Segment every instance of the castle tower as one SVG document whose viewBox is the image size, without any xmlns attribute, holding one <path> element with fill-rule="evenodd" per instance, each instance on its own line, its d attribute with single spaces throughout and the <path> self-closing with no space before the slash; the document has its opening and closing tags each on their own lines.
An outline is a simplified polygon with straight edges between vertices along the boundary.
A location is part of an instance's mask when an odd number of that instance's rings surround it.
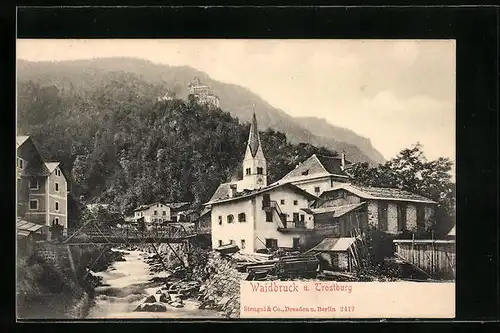
<svg viewBox="0 0 500 333">
<path fill-rule="evenodd" d="M 267 166 L 266 159 L 264 155 L 257 125 L 256 116 L 254 111 L 250 130 L 249 137 L 243 162 L 243 179 L 240 183 L 239 190 L 248 189 L 250 190 L 262 188 L 267 186 Z"/>
</svg>

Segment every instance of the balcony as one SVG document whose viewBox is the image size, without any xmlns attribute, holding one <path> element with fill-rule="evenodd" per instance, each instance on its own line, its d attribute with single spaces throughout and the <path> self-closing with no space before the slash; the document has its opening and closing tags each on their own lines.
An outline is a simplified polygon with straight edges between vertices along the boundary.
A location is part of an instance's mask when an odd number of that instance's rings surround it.
<svg viewBox="0 0 500 333">
<path fill-rule="evenodd" d="M 306 228 L 305 221 L 286 221 L 284 224 L 285 228 L 278 228 L 277 230 L 281 232 L 310 232 L 314 230 L 312 229 L 308 229 Z"/>
</svg>

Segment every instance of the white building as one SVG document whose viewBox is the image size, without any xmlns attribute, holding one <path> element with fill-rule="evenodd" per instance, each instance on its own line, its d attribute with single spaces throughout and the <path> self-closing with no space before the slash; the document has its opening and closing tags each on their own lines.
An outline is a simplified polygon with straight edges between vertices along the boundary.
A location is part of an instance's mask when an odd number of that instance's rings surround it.
<svg viewBox="0 0 500 333">
<path fill-rule="evenodd" d="M 217 248 L 223 245 L 234 244 L 238 245 L 242 252 L 250 253 L 265 248 L 297 248 L 306 244 L 308 234 L 313 231 L 314 223 L 312 216 L 303 210 L 310 206 L 310 201 L 315 201 L 317 197 L 290 183 L 284 183 L 267 186 L 267 166 L 260 139 L 255 115 L 254 113 L 243 163 L 243 180 L 221 184 L 207 204 L 211 209 L 212 248 Z"/>
<path fill-rule="evenodd" d="M 344 183 L 350 182 L 350 178 L 345 170 L 351 163 L 345 160 L 345 154 L 342 154 L 341 157 L 334 157 L 315 154 L 298 165 L 281 179 L 272 184 L 273 185 L 288 183 L 295 185 L 316 196 L 320 196 L 324 192 Z"/>
<path fill-rule="evenodd" d="M 136 221 L 141 218 L 144 218 L 144 222 L 147 224 L 162 223 L 171 221 L 171 214 L 170 207 L 160 202 L 157 202 L 152 204 L 140 206 L 134 210 L 134 220 Z"/>
</svg>

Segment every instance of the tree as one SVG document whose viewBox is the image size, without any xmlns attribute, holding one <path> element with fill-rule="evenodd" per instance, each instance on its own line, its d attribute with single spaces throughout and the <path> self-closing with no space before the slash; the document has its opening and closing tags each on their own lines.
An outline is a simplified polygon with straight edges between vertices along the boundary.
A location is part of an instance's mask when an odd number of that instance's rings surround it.
<svg viewBox="0 0 500 333">
<path fill-rule="evenodd" d="M 381 165 L 375 167 L 371 167 L 366 163 L 355 164 L 348 170 L 353 177 L 353 184 L 369 186 L 399 188 L 431 199 L 438 203 L 435 216 L 436 223 L 431 230 L 424 232 L 424 236 L 429 236 L 429 233 L 434 232 L 436 236 L 442 236 L 450 230 L 455 223 L 456 197 L 456 185 L 452 180 L 451 172 L 453 164 L 450 159 L 441 157 L 435 160 L 429 161 L 424 156 L 421 145 L 418 143 L 411 147 L 403 150 L 394 158 Z"/>
<path fill-rule="evenodd" d="M 107 74 L 103 79 L 84 86 L 75 81 L 75 87 L 71 88 L 71 82 L 60 92 L 53 86 L 46 87 L 30 82 L 21 83 L 18 104 L 19 114 L 18 123 L 24 134 L 32 136 L 45 159 L 61 161 L 71 179 L 71 189 L 75 202 L 68 217 L 72 221 L 86 221 L 92 217 L 83 207 L 89 203 L 112 204 L 122 214 L 128 215 L 139 205 L 159 201 L 192 201 L 199 205 L 208 201 L 220 183 L 231 180 L 231 176 L 242 172 L 241 165 L 244 155 L 250 124 L 242 123 L 227 112 L 198 104 L 194 95 L 187 100 L 177 99 L 157 102 L 157 96 L 166 90 L 161 84 L 153 86 L 138 76 L 128 73 L 117 72 Z M 290 144 L 285 134 L 272 130 L 261 131 L 261 139 L 268 164 L 269 182 L 276 181 L 315 152 L 335 156 L 335 152 L 308 144 Z M 116 220 L 108 216 L 106 220 Z"/>
</svg>

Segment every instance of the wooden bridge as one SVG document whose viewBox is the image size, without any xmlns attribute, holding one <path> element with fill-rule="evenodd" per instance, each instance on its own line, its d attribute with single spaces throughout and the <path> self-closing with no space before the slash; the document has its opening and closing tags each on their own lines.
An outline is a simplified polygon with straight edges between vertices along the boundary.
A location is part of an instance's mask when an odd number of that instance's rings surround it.
<svg viewBox="0 0 500 333">
<path fill-rule="evenodd" d="M 197 236 L 197 230 L 191 225 L 180 223 L 171 223 L 166 225 L 157 225 L 145 230 L 139 230 L 133 227 L 119 228 L 100 228 L 95 225 L 89 225 L 76 229 L 67 229 L 67 236 L 63 238 L 63 243 L 68 244 L 81 244 L 94 243 L 117 244 L 132 244 L 147 243 L 151 244 L 168 243 L 183 243 Z"/>
</svg>

